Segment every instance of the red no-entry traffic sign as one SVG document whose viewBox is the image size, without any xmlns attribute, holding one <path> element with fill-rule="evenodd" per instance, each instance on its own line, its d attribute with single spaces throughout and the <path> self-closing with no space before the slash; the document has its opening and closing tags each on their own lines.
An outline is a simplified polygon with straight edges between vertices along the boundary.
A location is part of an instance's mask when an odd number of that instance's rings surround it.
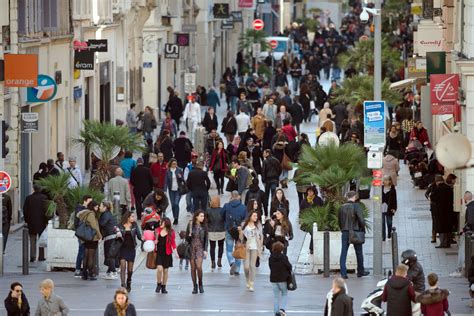
<svg viewBox="0 0 474 316">
<path fill-rule="evenodd" d="M 6 193 L 11 187 L 11 179 L 10 175 L 6 172 L 4 171 L 0 171 L 0 194 L 2 193 Z"/>
<path fill-rule="evenodd" d="M 276 49 L 278 46 L 278 41 L 276 40 L 270 40 L 269 45 L 270 43 L 270 46 L 272 49 Z"/>
<path fill-rule="evenodd" d="M 263 20 L 259 19 L 255 19 L 252 23 L 252 25 L 254 29 L 254 30 L 259 31 L 263 29 L 264 28 L 264 24 Z"/>
</svg>

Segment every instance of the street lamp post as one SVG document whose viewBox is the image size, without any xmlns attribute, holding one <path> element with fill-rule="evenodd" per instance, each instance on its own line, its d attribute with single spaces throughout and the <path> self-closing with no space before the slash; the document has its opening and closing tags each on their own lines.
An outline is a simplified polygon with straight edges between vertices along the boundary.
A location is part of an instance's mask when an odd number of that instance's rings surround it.
<svg viewBox="0 0 474 316">
<path fill-rule="evenodd" d="M 375 28 L 374 33 L 374 82 L 373 86 L 374 90 L 374 101 L 382 101 L 382 53 L 381 44 L 382 40 L 381 35 L 381 0 L 374 0 L 375 7 L 374 9 L 364 8 L 360 16 L 361 20 L 366 23 L 369 19 L 369 12 L 374 18 L 374 24 Z M 381 276 L 383 272 L 382 237 L 382 204 L 381 206 L 382 191 L 381 186 L 373 186 L 373 207 L 374 211 L 373 218 L 373 274 L 376 276 Z M 384 148 L 378 148 L 379 152 Z"/>
</svg>

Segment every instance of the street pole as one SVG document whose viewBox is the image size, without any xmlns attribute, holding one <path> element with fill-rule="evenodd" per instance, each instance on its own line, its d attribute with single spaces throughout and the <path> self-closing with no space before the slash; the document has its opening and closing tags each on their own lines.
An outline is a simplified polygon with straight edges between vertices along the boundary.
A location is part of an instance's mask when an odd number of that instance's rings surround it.
<svg viewBox="0 0 474 316">
<path fill-rule="evenodd" d="M 382 205 L 381 201 L 382 195 L 382 186 L 374 186 L 373 197 L 374 206 L 373 227 L 373 272 L 374 276 L 381 276 L 383 272 L 382 236 Z M 382 64 L 381 57 L 382 59 L 381 44 L 382 39 L 381 36 L 381 0 L 374 0 L 375 8 L 378 14 L 373 14 L 375 27 L 374 34 L 374 101 L 382 101 Z M 383 148 L 379 148 L 379 150 L 383 150 Z"/>
<path fill-rule="evenodd" d="M 3 213 L 0 216 L 0 276 L 3 276 L 4 270 L 4 257 L 3 253 L 4 253 L 3 245 L 4 241 L 3 230 Z M 3 81 L 0 81 L 0 110 L 1 108 L 0 117 L 0 123 L 2 130 L 0 133 L 0 145 L 3 149 L 3 123 L 4 103 L 4 94 L 3 96 L 4 86 Z M 0 170 L 4 170 L 4 166 L 3 151 L 0 155 Z M 4 59 L 3 45 L 0 45 L 0 59 Z M 3 212 L 3 205 L 3 199 L 0 193 L 0 212 Z M 3 35 L 0 27 L 0 44 L 3 40 Z"/>
</svg>

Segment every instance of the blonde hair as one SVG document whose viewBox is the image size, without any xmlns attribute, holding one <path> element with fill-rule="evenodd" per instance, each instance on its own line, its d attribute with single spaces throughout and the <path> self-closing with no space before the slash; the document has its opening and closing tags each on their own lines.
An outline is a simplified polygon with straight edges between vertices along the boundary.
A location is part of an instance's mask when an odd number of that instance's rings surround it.
<svg viewBox="0 0 474 316">
<path fill-rule="evenodd" d="M 40 288 L 45 288 L 54 289 L 54 284 L 53 280 L 49 279 L 47 279 L 43 280 L 40 284 Z"/>
<path fill-rule="evenodd" d="M 396 267 L 396 272 L 394 273 L 398 276 L 404 276 L 406 275 L 408 270 L 408 266 L 404 264 L 400 264 Z"/>
</svg>

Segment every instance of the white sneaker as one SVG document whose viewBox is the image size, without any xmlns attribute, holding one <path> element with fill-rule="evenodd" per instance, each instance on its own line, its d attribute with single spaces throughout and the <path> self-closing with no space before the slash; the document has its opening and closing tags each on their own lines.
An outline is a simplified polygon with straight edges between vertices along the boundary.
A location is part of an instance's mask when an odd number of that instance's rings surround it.
<svg viewBox="0 0 474 316">
<path fill-rule="evenodd" d="M 118 279 L 118 273 L 116 272 L 112 272 L 112 278 L 114 279 Z"/>
<path fill-rule="evenodd" d="M 249 286 L 248 288 L 250 292 L 254 292 L 254 287 L 252 281 L 251 283 L 250 281 Z"/>
<path fill-rule="evenodd" d="M 104 279 L 109 280 L 113 280 L 114 279 L 112 273 L 106 273 L 104 277 Z"/>
</svg>

